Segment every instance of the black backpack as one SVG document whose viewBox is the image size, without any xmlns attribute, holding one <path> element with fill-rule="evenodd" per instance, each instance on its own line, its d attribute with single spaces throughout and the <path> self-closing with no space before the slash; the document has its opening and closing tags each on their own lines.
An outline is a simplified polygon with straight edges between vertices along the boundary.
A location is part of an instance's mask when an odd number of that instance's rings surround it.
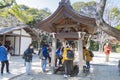
<svg viewBox="0 0 120 80">
<path fill-rule="evenodd" d="M 79 68 L 78 65 L 76 65 L 73 67 L 73 71 L 71 73 L 71 77 L 77 76 L 79 72 Z"/>
<path fill-rule="evenodd" d="M 74 52 L 71 50 L 67 50 L 67 58 L 70 59 L 74 59 Z"/>
<path fill-rule="evenodd" d="M 89 49 L 89 53 L 91 57 L 94 57 L 94 55 L 92 51 L 90 50 Z"/>
<path fill-rule="evenodd" d="M 23 60 L 24 58 L 26 62 L 31 62 L 32 60 L 32 54 L 30 53 L 30 49 L 28 49 L 24 51 L 24 55 Z"/>
</svg>

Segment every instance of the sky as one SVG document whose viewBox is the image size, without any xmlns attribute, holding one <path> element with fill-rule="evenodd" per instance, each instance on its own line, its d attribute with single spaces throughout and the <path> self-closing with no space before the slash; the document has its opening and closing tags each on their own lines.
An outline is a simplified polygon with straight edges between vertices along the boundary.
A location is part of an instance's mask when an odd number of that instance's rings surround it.
<svg viewBox="0 0 120 80">
<path fill-rule="evenodd" d="M 28 6 L 31 7 L 40 9 L 49 8 L 51 12 L 54 12 L 57 8 L 59 4 L 59 2 L 62 0 L 17 0 L 15 1 L 19 4 L 23 4 Z M 109 6 L 113 7 L 111 6 L 116 6 L 120 8 L 120 4 L 119 6 L 120 2 L 120 0 L 107 0 L 107 4 L 108 2 L 112 5 Z M 99 2 L 101 0 L 70 0 L 71 4 L 73 4 L 75 2 L 81 1 L 82 2 L 95 1 Z"/>
<path fill-rule="evenodd" d="M 19 4 L 24 4 L 30 7 L 41 9 L 48 8 L 53 12 L 56 10 L 59 4 L 59 2 L 62 0 L 17 0 L 15 1 Z M 95 0 L 70 0 L 71 4 L 78 1 L 85 1 L 83 2 L 92 1 L 97 1 Z"/>
</svg>

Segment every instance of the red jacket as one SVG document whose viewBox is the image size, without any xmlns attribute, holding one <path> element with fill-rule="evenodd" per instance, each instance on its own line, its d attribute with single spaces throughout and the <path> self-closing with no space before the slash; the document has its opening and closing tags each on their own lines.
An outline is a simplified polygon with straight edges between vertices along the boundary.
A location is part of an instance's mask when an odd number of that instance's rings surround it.
<svg viewBox="0 0 120 80">
<path fill-rule="evenodd" d="M 105 45 L 104 48 L 104 53 L 106 54 L 110 54 L 111 48 L 111 46 L 107 45 Z"/>
</svg>

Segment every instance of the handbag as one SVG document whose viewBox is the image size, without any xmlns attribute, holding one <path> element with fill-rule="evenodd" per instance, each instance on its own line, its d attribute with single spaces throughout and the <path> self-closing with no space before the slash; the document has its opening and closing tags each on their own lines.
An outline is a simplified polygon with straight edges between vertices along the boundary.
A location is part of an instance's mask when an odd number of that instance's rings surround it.
<svg viewBox="0 0 120 80">
<path fill-rule="evenodd" d="M 24 55 L 23 53 L 22 58 L 25 59 L 25 54 Z"/>
<path fill-rule="evenodd" d="M 43 51 L 41 50 L 40 49 L 39 53 L 38 57 L 39 55 L 39 59 L 42 59 L 43 57 Z"/>
</svg>

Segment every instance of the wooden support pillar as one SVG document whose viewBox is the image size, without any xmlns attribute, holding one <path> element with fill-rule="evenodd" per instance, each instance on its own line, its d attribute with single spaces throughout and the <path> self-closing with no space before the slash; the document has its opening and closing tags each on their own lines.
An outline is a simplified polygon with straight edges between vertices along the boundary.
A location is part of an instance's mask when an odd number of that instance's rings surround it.
<svg viewBox="0 0 120 80">
<path fill-rule="evenodd" d="M 81 32 L 78 32 L 78 48 L 79 60 L 79 71 L 80 69 L 79 73 L 82 73 L 83 67 L 83 46 L 82 39 Z"/>
<path fill-rule="evenodd" d="M 14 50 L 12 51 L 14 51 L 13 55 L 15 55 L 15 48 L 16 42 L 15 44 L 16 40 L 16 36 L 14 34 Z"/>
<path fill-rule="evenodd" d="M 3 40 L 2 44 L 5 45 L 5 34 L 3 34 Z"/>
<path fill-rule="evenodd" d="M 55 63 L 55 59 L 56 47 L 56 42 L 55 33 L 52 33 L 53 37 L 52 44 L 52 52 L 51 65 L 52 73 L 54 73 Z"/>
<path fill-rule="evenodd" d="M 22 29 L 20 29 L 20 33 L 19 40 L 19 55 L 22 55 L 20 54 L 21 52 L 21 41 Z"/>
</svg>

